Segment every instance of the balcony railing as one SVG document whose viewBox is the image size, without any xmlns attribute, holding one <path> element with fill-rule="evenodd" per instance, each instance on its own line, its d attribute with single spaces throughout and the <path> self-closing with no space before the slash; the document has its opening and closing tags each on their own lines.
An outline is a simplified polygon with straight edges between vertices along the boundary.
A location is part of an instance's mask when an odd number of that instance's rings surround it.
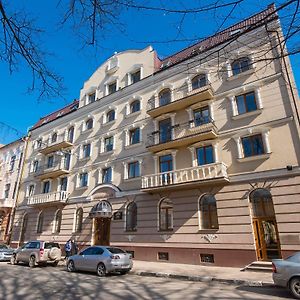
<svg viewBox="0 0 300 300">
<path fill-rule="evenodd" d="M 46 141 L 42 143 L 41 147 L 39 148 L 39 152 L 46 155 L 47 154 L 63 149 L 73 146 L 73 141 L 68 138 L 67 134 L 64 134 L 57 136 L 56 140 L 52 141 L 52 139 L 50 138 Z"/>
<path fill-rule="evenodd" d="M 215 125 L 213 120 L 209 118 L 209 119 L 204 122 L 192 121 L 187 123 L 179 124 L 174 125 L 176 126 L 171 126 L 165 130 L 160 130 L 149 134 L 147 139 L 146 146 L 149 150 L 154 152 L 159 151 L 170 148 L 186 146 L 196 142 L 214 138 L 218 137 L 218 131 Z"/>
<path fill-rule="evenodd" d="M 9 207 L 7 208 L 12 208 L 14 203 L 14 200 L 10 199 L 12 200 L 10 200 L 6 198 L 2 198 L 1 200 L 0 198 L 0 208 L 4 208 Z"/>
<path fill-rule="evenodd" d="M 38 167 L 37 171 L 33 174 L 38 178 L 41 179 L 50 178 L 54 178 L 59 176 L 64 175 L 69 173 L 70 166 L 70 162 L 67 160 L 63 158 L 60 159 L 52 164 L 53 165 L 46 164 Z"/>
<path fill-rule="evenodd" d="M 66 203 L 67 199 L 68 199 L 69 193 L 65 191 L 59 191 L 61 192 L 56 192 L 40 194 L 28 197 L 27 204 L 30 205 L 35 205 L 53 203 Z"/>
<path fill-rule="evenodd" d="M 159 115 L 173 111 L 185 109 L 187 107 L 201 101 L 212 99 L 214 96 L 214 92 L 211 85 L 208 80 L 205 85 L 196 89 L 192 89 L 188 85 L 172 90 L 172 99 L 167 101 L 163 99 L 159 99 L 158 95 L 149 99 L 147 105 L 147 113 L 152 117 L 156 117 Z"/>
<path fill-rule="evenodd" d="M 142 189 L 148 190 L 152 189 L 163 188 L 170 186 L 174 186 L 178 185 L 189 184 L 190 185 L 194 183 L 199 184 L 199 182 L 207 183 L 209 181 L 215 182 L 216 180 L 220 181 L 228 181 L 227 168 L 226 164 L 222 163 L 216 163 L 188 168 L 171 171 L 149 175 L 143 176 L 142 179 Z"/>
</svg>

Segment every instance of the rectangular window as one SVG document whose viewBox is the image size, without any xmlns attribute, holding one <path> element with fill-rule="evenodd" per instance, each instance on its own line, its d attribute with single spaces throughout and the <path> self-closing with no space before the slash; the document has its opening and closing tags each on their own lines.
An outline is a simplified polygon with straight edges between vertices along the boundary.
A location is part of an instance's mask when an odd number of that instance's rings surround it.
<svg viewBox="0 0 300 300">
<path fill-rule="evenodd" d="M 48 156 L 47 161 L 47 168 L 52 168 L 54 165 L 54 156 Z"/>
<path fill-rule="evenodd" d="M 40 139 L 36 141 L 36 149 L 37 149 L 41 148 L 42 144 L 42 139 Z"/>
<path fill-rule="evenodd" d="M 32 170 L 35 174 L 38 170 L 39 162 L 38 161 L 34 161 L 33 164 L 33 168 Z"/>
<path fill-rule="evenodd" d="M 135 72 L 130 74 L 131 78 L 131 84 L 133 84 L 141 80 L 141 71 L 139 70 Z"/>
<path fill-rule="evenodd" d="M 129 134 L 130 142 L 131 146 L 133 144 L 136 144 L 140 142 L 140 128 L 135 128 L 131 130 L 130 130 Z"/>
<path fill-rule="evenodd" d="M 255 94 L 254 92 L 251 92 L 237 96 L 236 97 L 236 101 L 238 112 L 239 114 L 243 114 L 249 112 L 257 110 L 257 106 L 256 101 Z"/>
<path fill-rule="evenodd" d="M 203 263 L 214 263 L 214 255 L 212 254 L 202 254 L 201 252 L 200 257 L 200 261 Z"/>
<path fill-rule="evenodd" d="M 8 198 L 9 197 L 10 185 L 11 184 L 7 184 L 5 185 L 4 194 L 4 198 Z"/>
<path fill-rule="evenodd" d="M 81 173 L 79 176 L 79 187 L 86 187 L 88 184 L 88 174 L 86 171 L 85 173 Z"/>
<path fill-rule="evenodd" d="M 198 165 L 199 166 L 207 164 L 214 163 L 214 160 L 213 149 L 212 145 L 207 146 L 201 147 L 196 149 Z"/>
<path fill-rule="evenodd" d="M 134 162 L 128 163 L 128 178 L 132 178 L 139 177 L 140 175 L 140 169 L 139 162 L 138 161 Z"/>
<path fill-rule="evenodd" d="M 90 94 L 88 96 L 88 102 L 91 103 L 95 102 L 96 98 L 96 94 L 94 93 Z"/>
<path fill-rule="evenodd" d="M 28 196 L 32 196 L 34 193 L 34 185 L 30 185 L 28 189 Z"/>
<path fill-rule="evenodd" d="M 117 83 L 115 82 L 111 83 L 108 85 L 108 94 L 112 94 L 112 93 L 116 92 L 117 88 Z"/>
<path fill-rule="evenodd" d="M 160 173 L 171 171 L 173 170 L 173 162 L 172 155 L 170 154 L 168 155 L 160 156 L 159 159 L 160 167 L 159 165 L 160 171 Z"/>
<path fill-rule="evenodd" d="M 67 177 L 64 177 L 60 179 L 60 190 L 63 191 L 67 191 L 67 187 L 68 179 Z"/>
<path fill-rule="evenodd" d="M 201 108 L 194 111 L 194 123 L 195 127 L 198 126 L 202 126 L 200 125 L 206 124 L 210 122 L 211 122 L 210 114 L 208 106 Z"/>
<path fill-rule="evenodd" d="M 20 169 L 21 168 L 23 156 L 23 152 L 20 154 L 18 168 Z"/>
<path fill-rule="evenodd" d="M 105 144 L 105 152 L 108 152 L 113 150 L 113 144 L 114 140 L 112 136 L 111 137 L 105 138 L 104 142 Z"/>
<path fill-rule="evenodd" d="M 250 136 L 241 138 L 244 153 L 244 157 L 246 157 L 264 154 L 265 152 L 261 134 Z"/>
<path fill-rule="evenodd" d="M 43 184 L 43 193 L 49 193 L 50 191 L 50 181 L 45 181 Z"/>
<path fill-rule="evenodd" d="M 15 199 L 15 197 L 17 189 L 17 182 L 15 182 L 14 185 L 13 193 L 12 198 Z"/>
<path fill-rule="evenodd" d="M 169 253 L 167 252 L 158 252 L 158 260 L 168 261 L 169 259 Z"/>
<path fill-rule="evenodd" d="M 102 170 L 102 183 L 111 183 L 112 181 L 112 169 L 113 168 L 109 167 Z"/>
<path fill-rule="evenodd" d="M 87 158 L 90 157 L 91 151 L 91 144 L 85 144 L 87 145 L 83 145 L 83 158 Z"/>
<path fill-rule="evenodd" d="M 13 171 L 16 159 L 16 156 L 15 155 L 11 157 L 10 164 L 10 171 Z"/>
<path fill-rule="evenodd" d="M 170 141 L 171 141 L 172 137 L 172 130 L 171 119 L 169 118 L 170 119 L 166 119 L 159 122 L 159 141 L 160 143 L 164 143 Z"/>
</svg>

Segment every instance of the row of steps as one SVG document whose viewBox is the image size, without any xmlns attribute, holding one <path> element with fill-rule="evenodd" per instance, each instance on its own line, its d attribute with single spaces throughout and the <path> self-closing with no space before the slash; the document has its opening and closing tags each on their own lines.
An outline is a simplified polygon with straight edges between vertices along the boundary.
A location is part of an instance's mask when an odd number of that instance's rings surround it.
<svg viewBox="0 0 300 300">
<path fill-rule="evenodd" d="M 241 271 L 247 271 L 262 272 L 271 273 L 272 271 L 272 264 L 271 262 L 259 261 L 255 261 L 241 269 Z"/>
</svg>

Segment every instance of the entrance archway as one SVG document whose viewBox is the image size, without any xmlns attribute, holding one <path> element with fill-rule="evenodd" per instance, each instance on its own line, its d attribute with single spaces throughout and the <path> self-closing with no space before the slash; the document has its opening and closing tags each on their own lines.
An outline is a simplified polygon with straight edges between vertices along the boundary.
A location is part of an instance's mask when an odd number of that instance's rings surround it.
<svg viewBox="0 0 300 300">
<path fill-rule="evenodd" d="M 111 204 L 107 201 L 103 200 L 94 205 L 90 213 L 90 216 L 93 220 L 92 244 L 95 245 L 109 245 L 110 243 L 110 229 L 112 213 L 112 208 Z"/>
<path fill-rule="evenodd" d="M 280 242 L 279 237 L 276 219 L 272 197 L 271 193 L 267 189 L 259 188 L 250 193 L 250 198 L 252 217 L 253 228 L 256 247 L 257 259 L 261 261 L 268 261 L 277 258 L 281 258 Z"/>
</svg>

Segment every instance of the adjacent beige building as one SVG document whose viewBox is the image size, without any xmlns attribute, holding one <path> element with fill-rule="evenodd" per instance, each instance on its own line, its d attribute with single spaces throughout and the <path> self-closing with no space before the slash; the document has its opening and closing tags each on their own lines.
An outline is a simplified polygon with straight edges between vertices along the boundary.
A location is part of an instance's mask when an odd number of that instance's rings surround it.
<svg viewBox="0 0 300 300">
<path fill-rule="evenodd" d="M 10 231 L 12 224 L 12 219 L 13 209 L 15 205 L 17 197 L 18 189 L 20 181 L 20 176 L 23 164 L 24 158 L 24 151 L 26 142 L 26 139 L 20 139 L 18 140 L 6 145 L 0 145 L 0 242 L 7 242 L 9 238 Z"/>
<path fill-rule="evenodd" d="M 288 57 L 277 59 L 283 51 L 277 46 L 282 34 L 274 6 L 267 9 L 201 42 L 160 61 L 152 46 L 141 50 L 130 50 L 115 54 L 101 65 L 84 84 L 78 101 L 41 119 L 31 130 L 14 224 L 13 243 L 20 244 L 33 239 L 55 240 L 63 244 L 72 236 L 82 247 L 91 244 L 110 244 L 119 246 L 133 252 L 135 259 L 186 263 L 243 266 L 257 260 L 268 260 L 300 250 L 300 207 L 299 130 L 298 97 Z"/>
</svg>

